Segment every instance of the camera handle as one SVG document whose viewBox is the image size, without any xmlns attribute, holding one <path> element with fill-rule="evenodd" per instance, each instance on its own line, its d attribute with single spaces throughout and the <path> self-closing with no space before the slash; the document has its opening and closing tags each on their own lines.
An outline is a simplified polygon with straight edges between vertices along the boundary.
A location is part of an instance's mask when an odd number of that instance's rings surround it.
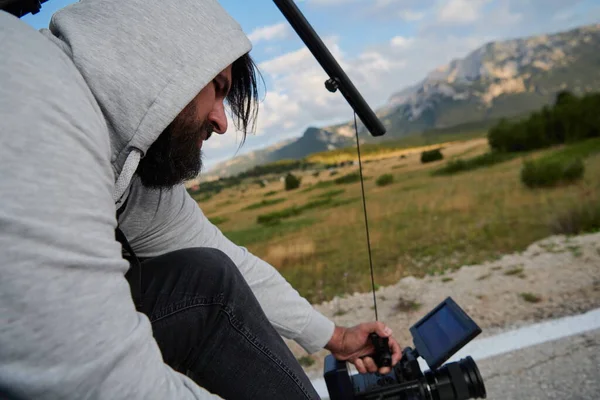
<svg viewBox="0 0 600 400">
<path fill-rule="evenodd" d="M 375 349 L 374 358 L 375 362 L 379 368 L 386 367 L 391 367 L 392 362 L 392 358 L 391 353 L 389 346 L 389 339 L 386 337 L 381 337 L 375 333 L 371 333 L 369 336 L 372 343 Z"/>
</svg>

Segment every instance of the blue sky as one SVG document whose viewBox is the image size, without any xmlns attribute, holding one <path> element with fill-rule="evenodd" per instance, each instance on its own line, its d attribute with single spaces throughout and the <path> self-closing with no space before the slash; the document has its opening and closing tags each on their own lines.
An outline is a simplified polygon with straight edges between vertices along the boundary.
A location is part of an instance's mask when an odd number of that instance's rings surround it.
<svg viewBox="0 0 600 400">
<path fill-rule="evenodd" d="M 600 3 L 596 0 L 295 0 L 298 6 L 373 109 L 385 104 L 390 95 L 423 79 L 428 72 L 457 58 L 463 57 L 488 41 L 554 32 L 600 21 Z M 220 0 L 221 4 L 240 24 L 253 43 L 252 55 L 265 79 L 266 91 L 262 93 L 257 130 L 247 138 L 245 145 L 239 150 L 240 136 L 231 125 L 227 134 L 213 137 L 203 147 L 205 165 L 209 168 L 217 162 L 231 159 L 243 153 L 301 135 L 308 126 L 322 126 L 352 120 L 352 111 L 341 95 L 328 93 L 323 86 L 326 75 L 271 0 Z M 43 4 L 41 13 L 22 18 L 36 28 L 47 27 L 52 13 L 74 1 L 51 0 Z"/>
</svg>

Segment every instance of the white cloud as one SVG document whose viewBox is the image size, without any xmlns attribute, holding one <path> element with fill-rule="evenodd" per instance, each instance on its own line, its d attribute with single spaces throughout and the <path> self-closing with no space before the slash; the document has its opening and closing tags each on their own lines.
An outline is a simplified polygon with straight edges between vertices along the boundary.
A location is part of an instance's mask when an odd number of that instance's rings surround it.
<svg viewBox="0 0 600 400">
<path fill-rule="evenodd" d="M 324 38 L 325 43 L 370 106 L 375 109 L 385 104 L 390 95 L 420 81 L 432 70 L 457 58 L 462 58 L 486 42 L 561 30 L 582 19 L 576 6 L 581 0 L 459 0 L 448 0 L 442 3 L 438 0 L 374 0 L 369 2 L 348 1 L 355 4 L 348 8 L 375 25 L 354 27 L 376 38 L 378 21 L 414 20 L 409 31 L 400 26 L 393 36 L 356 53 L 341 48 L 337 37 Z M 272 143 L 302 134 L 307 126 L 325 126 L 337 122 L 346 122 L 352 120 L 352 111 L 340 92 L 332 94 L 325 89 L 324 82 L 328 77 L 311 53 L 302 45 L 298 50 L 279 55 L 259 64 L 259 68 L 269 82 L 265 99 L 261 104 L 257 125 L 257 135 L 249 139 L 243 150 L 264 143 Z M 215 148 L 215 157 L 232 157 L 242 137 L 231 128 L 226 135 L 216 137 L 205 144 L 207 149 Z M 308 4 L 343 4 L 344 0 L 307 0 Z M 338 30 L 340 36 L 352 37 L 349 31 Z M 264 48 L 271 47 L 272 43 L 266 43 Z M 337 14 L 331 17 L 346 18 Z M 217 145 L 213 140 L 224 142 Z M 594 15 L 598 16 L 598 7 Z"/>
<path fill-rule="evenodd" d="M 489 1 L 487 0 L 450 0 L 440 5 L 438 12 L 437 18 L 439 22 L 454 23 L 463 24 L 473 22 L 480 18 L 483 5 Z"/>
<path fill-rule="evenodd" d="M 401 19 L 409 22 L 413 22 L 422 20 L 425 16 L 425 12 L 420 11 L 408 10 L 401 10 L 398 14 Z"/>
<path fill-rule="evenodd" d="M 258 135 L 264 134 L 269 128 L 276 128 L 284 124 L 289 129 L 295 127 L 298 117 L 301 113 L 299 105 L 297 102 L 292 100 L 289 95 L 283 93 L 278 91 L 269 91 L 266 95 L 261 107 L 260 113 L 258 117 L 256 131 Z"/>
<path fill-rule="evenodd" d="M 309 125 L 322 125 L 341 118 L 350 118 L 352 111 L 340 92 L 332 93 L 326 90 L 324 83 L 328 76 L 309 51 L 305 47 L 259 64 L 260 71 L 270 77 L 273 82 L 261 107 L 257 130 L 260 135 L 297 135 Z M 383 91 L 390 90 L 386 80 L 381 78 L 396 72 L 405 65 L 405 61 L 392 58 L 377 50 L 366 51 L 354 58 L 350 58 L 341 51 L 336 37 L 324 38 L 325 44 L 367 101 L 371 101 Z"/>
<path fill-rule="evenodd" d="M 411 46 L 415 39 L 411 38 L 407 38 L 402 36 L 396 36 L 392 38 L 390 42 L 392 46 L 399 48 L 406 48 Z"/>
<path fill-rule="evenodd" d="M 276 77 L 277 76 L 287 73 L 299 66 L 304 66 L 311 65 L 314 61 L 310 52 L 307 48 L 302 48 L 292 52 L 286 53 L 273 59 L 263 62 L 259 66 L 260 69 Z"/>
<path fill-rule="evenodd" d="M 286 39 L 290 33 L 289 26 L 286 22 L 282 22 L 277 24 L 268 26 L 260 27 L 253 30 L 248 36 L 248 37 L 253 44 L 263 41 L 269 41 L 273 40 Z"/>
</svg>

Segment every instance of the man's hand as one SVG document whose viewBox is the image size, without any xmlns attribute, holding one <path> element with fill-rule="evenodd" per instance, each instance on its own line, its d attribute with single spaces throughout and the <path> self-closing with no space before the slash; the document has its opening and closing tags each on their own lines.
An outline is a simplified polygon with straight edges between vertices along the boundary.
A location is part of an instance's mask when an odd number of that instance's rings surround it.
<svg viewBox="0 0 600 400">
<path fill-rule="evenodd" d="M 382 374 L 386 374 L 390 372 L 390 367 L 378 368 L 374 360 L 370 355 L 373 355 L 375 350 L 369 338 L 369 334 L 374 332 L 383 337 L 387 337 L 392 355 L 392 366 L 396 364 L 401 358 L 401 352 L 400 347 L 396 340 L 391 336 L 392 332 L 391 329 L 381 322 L 372 322 L 368 323 L 364 323 L 348 328 L 336 326 L 334 333 L 325 348 L 330 351 L 335 358 L 341 361 L 348 361 L 355 365 L 359 373 L 378 372 Z"/>
</svg>

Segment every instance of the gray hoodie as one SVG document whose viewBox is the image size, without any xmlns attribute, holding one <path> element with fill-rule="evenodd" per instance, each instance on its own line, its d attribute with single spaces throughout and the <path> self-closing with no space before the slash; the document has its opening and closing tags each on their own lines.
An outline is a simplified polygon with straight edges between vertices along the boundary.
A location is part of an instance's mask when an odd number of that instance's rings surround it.
<svg viewBox="0 0 600 400">
<path fill-rule="evenodd" d="M 83 0 L 54 14 L 49 30 L 36 31 L 16 18 L 0 11 L 0 198 L 0 398 L 73 399 L 211 399 L 216 397 L 164 364 L 147 318 L 136 311 L 124 275 L 130 265 L 121 256 L 121 247 L 114 237 L 118 222 L 138 256 L 149 257 L 178 249 L 196 246 L 216 247 L 229 255 L 241 271 L 279 334 L 296 341 L 310 353 L 320 350 L 333 334 L 334 324 L 318 312 L 289 285 L 273 267 L 227 239 L 206 217 L 182 185 L 170 190 L 145 190 L 133 174 L 141 157 L 157 137 L 191 99 L 223 69 L 252 47 L 238 24 L 213 0 Z M 114 212 L 127 198 L 127 206 L 117 221 Z"/>
</svg>

